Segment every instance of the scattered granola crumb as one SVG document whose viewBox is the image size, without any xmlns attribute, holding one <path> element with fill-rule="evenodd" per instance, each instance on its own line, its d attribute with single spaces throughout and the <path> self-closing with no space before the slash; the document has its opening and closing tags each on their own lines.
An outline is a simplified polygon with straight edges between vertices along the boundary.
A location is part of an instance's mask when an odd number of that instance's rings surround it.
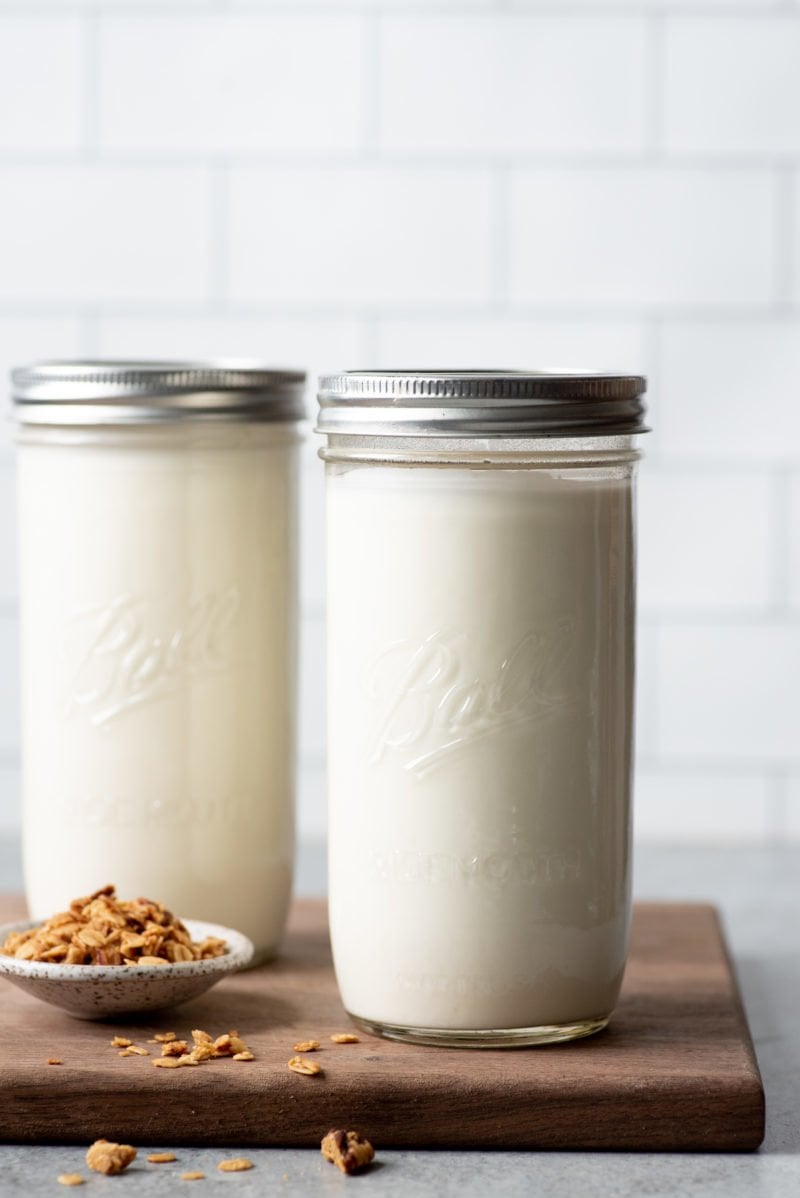
<svg viewBox="0 0 800 1198">
<path fill-rule="evenodd" d="M 357 1132 L 331 1129 L 321 1142 L 321 1152 L 324 1158 L 337 1166 L 343 1173 L 351 1174 L 368 1166 L 375 1156 L 373 1146 Z"/>
<path fill-rule="evenodd" d="M 80 1174 L 74 1173 L 62 1173 L 57 1179 L 60 1184 L 70 1187 L 78 1186 L 84 1184 L 85 1179 Z"/>
<path fill-rule="evenodd" d="M 131 1040 L 121 1036 L 115 1036 L 110 1042 L 112 1047 L 125 1048 L 132 1046 L 132 1042 Z"/>
<path fill-rule="evenodd" d="M 186 1041 L 175 1039 L 162 1044 L 161 1054 L 163 1057 L 174 1056 L 182 1056 L 188 1052 L 188 1045 Z"/>
<path fill-rule="evenodd" d="M 253 1168 L 254 1166 L 252 1161 L 246 1158 L 234 1158 L 220 1161 L 218 1165 L 218 1170 L 224 1172 L 232 1172 L 245 1171 Z"/>
<path fill-rule="evenodd" d="M 86 1162 L 89 1168 L 96 1172 L 108 1175 L 119 1174 L 130 1165 L 137 1155 L 137 1150 L 129 1145 L 123 1145 L 100 1138 L 91 1145 L 86 1154 Z"/>
<path fill-rule="evenodd" d="M 209 936 L 201 942 L 194 942 L 183 923 L 161 904 L 145 898 L 123 901 L 118 900 L 114 885 L 108 885 L 87 896 L 73 900 L 68 910 L 56 914 L 39 926 L 10 934 L 0 949 L 0 953 L 26 960 L 65 964 L 109 966 L 170 964 L 219 957 L 226 951 L 226 941 Z"/>
<path fill-rule="evenodd" d="M 290 1059 L 288 1063 L 288 1068 L 297 1073 L 310 1076 L 313 1075 L 318 1075 L 322 1073 L 322 1068 L 317 1062 L 309 1060 L 301 1056 L 297 1056 Z"/>
<path fill-rule="evenodd" d="M 333 1043 L 341 1044 L 360 1043 L 359 1037 L 356 1034 L 347 1032 L 349 1033 L 341 1033 L 333 1034 L 330 1038 Z"/>
<path fill-rule="evenodd" d="M 192 1171 L 188 1172 L 185 1172 L 180 1175 L 181 1180 L 190 1181 L 205 1179 L 205 1173 L 198 1171 Z"/>
<path fill-rule="evenodd" d="M 320 1042 L 311 1038 L 310 1040 L 301 1041 L 293 1045 L 294 1052 L 304 1053 L 318 1050 L 320 1047 Z"/>
<path fill-rule="evenodd" d="M 212 1059 L 216 1056 L 213 1043 L 201 1043 L 195 1045 L 188 1055 L 189 1058 L 193 1064 L 201 1064 Z"/>
<path fill-rule="evenodd" d="M 148 1043 L 161 1045 L 161 1056 L 150 1063 L 162 1068 L 174 1068 L 180 1066 L 197 1066 L 213 1059 L 229 1058 L 245 1062 L 255 1060 L 255 1055 L 241 1038 L 236 1028 L 215 1038 L 202 1029 L 194 1029 L 191 1034 L 193 1043 L 190 1048 L 188 1040 L 179 1039 L 174 1031 L 156 1034 Z M 150 1056 L 150 1050 L 136 1046 L 131 1041 L 121 1037 L 115 1037 L 114 1041 L 127 1045 L 118 1052 L 121 1057 L 134 1056 Z"/>
<path fill-rule="evenodd" d="M 174 1162 L 177 1159 L 174 1153 L 168 1152 L 163 1152 L 159 1153 L 152 1153 L 147 1156 L 147 1161 L 151 1163 L 157 1164 Z"/>
<path fill-rule="evenodd" d="M 63 1065 L 63 1060 L 59 1058 L 55 1057 L 47 1058 L 47 1065 Z"/>
<path fill-rule="evenodd" d="M 234 1055 L 237 1053 L 247 1051 L 247 1045 L 239 1038 L 238 1033 L 233 1032 L 229 1032 L 218 1037 L 214 1042 L 215 1055 L 221 1056 L 226 1055 Z"/>
</svg>

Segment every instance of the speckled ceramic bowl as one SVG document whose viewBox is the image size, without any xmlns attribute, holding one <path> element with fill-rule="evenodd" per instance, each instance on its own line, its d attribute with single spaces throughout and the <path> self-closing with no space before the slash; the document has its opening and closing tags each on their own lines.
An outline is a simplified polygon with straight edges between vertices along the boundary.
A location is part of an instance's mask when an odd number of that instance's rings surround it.
<svg viewBox="0 0 800 1198">
<path fill-rule="evenodd" d="M 118 966 L 68 965 L 23 960 L 0 953 L 0 973 L 13 984 L 39 999 L 62 1008 L 76 1018 L 97 1019 L 176 1006 L 200 995 L 227 975 L 245 967 L 251 960 L 254 950 L 252 942 L 240 932 L 217 925 L 188 919 L 183 921 L 193 940 L 200 941 L 209 936 L 218 937 L 227 941 L 227 950 L 222 956 L 212 959 L 155 966 L 122 967 Z M 37 921 L 22 921 L 0 926 L 0 944 L 4 943 L 10 933 L 34 926 Z"/>
</svg>

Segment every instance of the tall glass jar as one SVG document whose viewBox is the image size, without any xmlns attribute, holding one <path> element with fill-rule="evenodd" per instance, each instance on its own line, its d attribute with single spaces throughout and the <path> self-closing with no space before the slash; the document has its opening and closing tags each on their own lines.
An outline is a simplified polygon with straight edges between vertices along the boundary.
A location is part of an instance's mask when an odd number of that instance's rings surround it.
<svg viewBox="0 0 800 1198">
<path fill-rule="evenodd" d="M 345 1007 L 358 1023 L 380 1035 L 419 1042 L 476 1045 L 533 1044 L 581 1037 L 605 1027 L 617 999 L 626 957 L 630 912 L 630 793 L 634 651 L 633 434 L 642 430 L 644 380 L 636 376 L 350 373 L 320 379 L 319 430 L 327 435 L 328 668 L 330 924 L 336 972 Z"/>
<path fill-rule="evenodd" d="M 261 957 L 273 952 L 283 930 L 291 888 L 294 844 L 298 431 L 305 375 L 235 363 L 85 363 L 42 363 L 13 372 L 18 449 L 21 592 L 24 872 L 30 913 L 37 919 L 62 909 L 73 898 L 113 881 L 123 897 L 151 896 L 183 915 L 238 928 L 251 936 Z"/>
</svg>

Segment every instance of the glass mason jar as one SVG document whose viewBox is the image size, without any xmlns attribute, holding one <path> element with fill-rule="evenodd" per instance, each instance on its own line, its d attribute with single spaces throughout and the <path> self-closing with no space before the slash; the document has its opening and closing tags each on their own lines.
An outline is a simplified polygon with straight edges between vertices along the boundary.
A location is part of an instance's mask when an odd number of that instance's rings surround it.
<svg viewBox="0 0 800 1198">
<path fill-rule="evenodd" d="M 328 612 L 328 686 L 330 926 L 338 982 L 346 1009 L 367 1030 L 392 1038 L 433 1044 L 520 1045 L 574 1039 L 605 1027 L 617 999 L 626 959 L 631 893 L 630 812 L 634 639 L 634 474 L 638 455 L 632 436 L 642 430 L 644 379 L 638 377 L 415 372 L 345 374 L 321 378 L 318 430 L 326 435 Z"/>
<path fill-rule="evenodd" d="M 238 928 L 251 937 L 261 958 L 273 952 L 284 928 L 293 872 L 296 714 L 298 428 L 305 375 L 232 363 L 84 363 L 41 363 L 13 373 L 18 449 L 22 669 L 23 849 L 27 900 L 34 919 L 62 910 L 71 899 L 112 881 L 124 898 L 147 894 L 183 915 Z"/>
</svg>

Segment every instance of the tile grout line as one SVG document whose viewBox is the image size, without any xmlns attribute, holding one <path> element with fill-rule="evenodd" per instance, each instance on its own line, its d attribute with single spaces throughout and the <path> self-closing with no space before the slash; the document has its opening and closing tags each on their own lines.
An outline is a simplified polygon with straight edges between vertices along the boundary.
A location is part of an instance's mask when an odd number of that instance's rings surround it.
<svg viewBox="0 0 800 1198">
<path fill-rule="evenodd" d="M 78 328 L 80 353 L 84 358 L 89 359 L 100 356 L 99 344 L 100 340 L 100 327 L 101 313 L 93 309 L 83 308 L 78 315 Z"/>
<path fill-rule="evenodd" d="M 689 756 L 676 758 L 663 754 L 638 753 L 635 759 L 635 767 L 640 773 L 657 776 L 667 779 L 678 779 L 688 777 L 722 778 L 731 776 L 761 779 L 769 777 L 781 777 L 787 779 L 800 769 L 800 759 L 789 761 L 784 765 L 762 757 L 756 757 L 742 761 L 736 758 L 714 756 L 707 758 Z"/>
<path fill-rule="evenodd" d="M 663 352 L 663 320 L 658 317 L 651 317 L 645 320 L 645 360 L 647 372 L 648 391 L 653 391 L 657 398 L 661 381 Z M 655 439 L 655 448 L 650 450 L 650 437 L 657 437 L 657 410 L 654 424 L 650 412 L 650 398 L 646 392 L 645 399 L 649 407 L 646 413 L 646 423 L 654 431 L 642 438 L 641 448 L 646 466 L 648 462 L 657 469 L 663 466 L 663 450 L 659 450 L 659 440 Z"/>
<path fill-rule="evenodd" d="M 364 313 L 359 322 L 359 330 L 361 342 L 361 351 L 363 355 L 365 369 L 375 369 L 378 365 L 378 353 L 380 333 L 380 321 L 373 313 Z"/>
<path fill-rule="evenodd" d="M 507 162 L 507 153 L 490 149 L 437 151 L 433 150 L 384 149 L 380 143 L 379 103 L 363 114 L 360 148 L 327 150 L 314 144 L 294 150 L 271 147 L 238 150 L 224 155 L 230 169 L 295 170 L 357 170 L 365 165 L 365 151 L 369 151 L 369 163 L 382 169 L 405 170 L 432 174 L 483 170 L 487 172 Z M 655 163 L 651 148 L 596 150 L 579 149 L 560 151 L 533 147 L 514 152 L 513 167 L 527 171 L 577 174 L 652 169 L 656 164 L 660 169 L 692 175 L 723 176 L 746 173 L 774 177 L 776 170 L 800 170 L 800 150 L 777 158 L 774 154 L 739 151 L 714 154 L 661 148 Z M 205 167 L 218 151 L 213 148 L 185 150 L 178 144 L 164 148 L 102 148 L 98 145 L 92 147 L 95 158 L 106 168 L 135 167 L 156 171 Z M 34 149 L 27 151 L 12 149 L 0 151 L 0 163 L 5 168 L 59 167 L 80 161 L 72 149 Z M 99 108 L 95 98 L 83 124 L 88 128 Z M 382 13 L 367 23 L 379 26 Z M 374 68 L 365 64 L 365 74 Z"/>
<path fill-rule="evenodd" d="M 510 161 L 496 166 L 492 172 L 490 187 L 490 230 L 489 299 L 490 319 L 509 315 L 511 283 L 512 201 L 512 169 Z"/>
<path fill-rule="evenodd" d="M 652 756 L 657 760 L 663 756 L 661 744 L 663 716 L 660 699 L 660 690 L 662 639 L 662 628 L 657 622 L 650 630 L 652 671 L 652 695 L 649 715 L 652 728 L 651 742 L 653 747 Z M 637 629 L 648 627 L 641 624 L 639 615 L 637 612 Z"/>
<path fill-rule="evenodd" d="M 579 0 L 495 0 L 461 0 L 457 4 L 445 0 L 381 0 L 380 11 L 387 14 L 424 15 L 431 12 L 458 17 L 463 14 L 496 14 L 508 11 L 532 15 L 578 17 L 593 15 L 603 17 L 637 16 L 647 9 L 644 0 L 605 0 L 600 4 Z M 374 11 L 373 0 L 343 0 L 334 6 L 316 0 L 233 0 L 191 0 L 190 4 L 175 0 L 159 0 L 155 3 L 139 3 L 135 0 L 121 0 L 112 10 L 127 16 L 134 14 L 178 14 L 191 16 L 197 12 L 262 12 L 282 15 L 298 13 L 312 15 Z M 660 15 L 705 19 L 710 17 L 721 19 L 760 17 L 766 20 L 797 13 L 796 0 L 773 0 L 765 5 L 757 0 L 736 0 L 723 4 L 707 0 L 697 0 L 691 5 L 662 0 L 654 10 Z M 0 14 L 14 15 L 33 12 L 37 15 L 58 15 L 102 10 L 102 0 L 63 0 L 62 4 L 50 0 L 0 0 Z"/>
<path fill-rule="evenodd" d="M 718 606 L 700 607 L 649 608 L 642 606 L 637 614 L 642 627 L 659 627 L 663 624 L 669 624 L 674 629 L 738 628 L 755 629 L 783 628 L 787 629 L 800 627 L 800 608 L 788 607 L 784 610 L 776 611 L 766 606 L 745 608 L 723 608 Z"/>
<path fill-rule="evenodd" d="M 589 3 L 585 0 L 566 0 L 561 5 L 555 0 L 463 0 L 456 4 L 441 0 L 419 0 L 399 3 L 395 0 L 386 0 L 380 6 L 380 13 L 420 16 L 432 12 L 443 15 L 488 14 L 519 13 L 533 16 L 577 18 L 587 16 L 598 16 L 602 18 L 635 17 L 647 11 L 644 1 L 605 0 L 602 4 Z M 343 0 L 335 5 L 321 3 L 317 0 L 224 0 L 194 0 L 190 3 L 182 3 L 178 0 L 161 0 L 143 5 L 135 0 L 122 0 L 112 10 L 122 15 L 185 15 L 239 12 L 250 13 L 320 15 L 334 13 L 349 15 L 375 11 L 371 0 Z M 653 12 L 660 16 L 675 16 L 691 20 L 712 18 L 722 20 L 759 17 L 765 20 L 797 14 L 796 0 L 774 0 L 766 6 L 756 0 L 746 0 L 721 5 L 710 0 L 696 0 L 692 7 L 663 0 Z M 64 0 L 63 4 L 48 0 L 0 0 L 0 15 L 35 14 L 39 16 L 106 12 L 100 0 Z"/>
<path fill-rule="evenodd" d="M 774 845 L 788 842 L 788 777 L 785 771 L 772 771 L 768 779 L 767 811 L 768 823 L 767 829 L 770 840 Z"/>
<path fill-rule="evenodd" d="M 789 311 L 776 312 L 766 307 L 720 308 L 718 304 L 679 305 L 674 307 L 617 305 L 606 307 L 579 307 L 510 303 L 502 315 L 513 320 L 573 325 L 668 324 L 724 324 L 735 329 L 738 324 L 800 324 L 800 306 Z M 236 301 L 226 304 L 227 314 L 242 319 L 268 317 L 294 319 L 357 319 L 364 313 L 363 303 L 329 301 L 319 304 L 305 300 L 282 304 L 269 301 Z M 398 306 L 378 302 L 369 312 L 382 320 L 449 322 L 455 320 L 478 322 L 494 318 L 491 303 L 483 299 L 461 308 L 455 301 L 447 300 L 432 305 L 405 303 Z M 201 307 L 196 300 L 187 298 L 165 303 L 154 298 L 138 300 L 121 299 L 104 302 L 104 314 L 119 319 L 135 319 L 154 316 L 165 319 L 198 316 Z M 13 300 L 0 298 L 0 318 L 64 318 L 74 314 L 74 306 L 67 300 Z"/>
<path fill-rule="evenodd" d="M 82 152 L 79 159 L 83 163 L 96 163 L 100 157 L 100 97 L 101 93 L 100 76 L 100 49 L 101 31 L 100 26 L 101 16 L 98 10 L 90 9 L 83 13 L 83 53 L 82 88 Z"/>
<path fill-rule="evenodd" d="M 591 12 L 602 17 L 623 13 L 633 18 L 644 16 L 655 69 L 647 87 L 648 152 L 660 165 L 675 166 L 663 153 L 665 20 L 672 14 L 685 18 L 695 15 L 675 5 L 662 5 L 645 16 L 644 6 L 569 4 L 522 4 L 512 0 L 494 0 L 479 8 L 464 2 L 457 6 L 388 4 L 375 11 L 365 3 L 319 4 L 237 4 L 235 0 L 210 3 L 144 5 L 131 2 L 115 5 L 114 14 L 150 16 L 160 12 L 185 17 L 188 24 L 195 13 L 219 12 L 223 18 L 233 12 L 312 14 L 329 12 L 357 14 L 362 24 L 360 149 L 345 166 L 398 166 L 398 160 L 381 152 L 381 119 L 378 94 L 380 31 L 384 16 L 435 11 L 458 18 L 460 13 L 482 12 L 500 19 L 511 12 L 528 15 Z M 792 466 L 764 459 L 742 465 L 733 460 L 708 464 L 701 458 L 686 463 L 655 451 L 651 460 L 656 468 L 722 472 L 729 474 L 741 468 L 770 473 L 770 594 L 774 611 L 730 612 L 698 609 L 674 612 L 666 608 L 644 614 L 644 627 L 654 646 L 652 709 L 655 747 L 659 747 L 662 733 L 659 698 L 660 659 L 666 630 L 690 622 L 701 624 L 737 623 L 752 627 L 796 626 L 800 610 L 789 610 L 789 573 L 779 549 L 789 541 L 788 489 Z M 716 319 L 735 331 L 737 320 L 772 321 L 800 318 L 800 305 L 792 309 L 792 270 L 789 252 L 793 230 L 794 167 L 800 158 L 754 162 L 744 154 L 734 168 L 770 172 L 775 179 L 774 308 L 758 309 L 756 315 L 720 310 L 714 316 L 676 307 L 673 311 L 632 308 L 627 316 L 610 309 L 575 314 L 570 308 L 523 318 L 568 323 L 636 321 L 644 326 L 648 363 L 658 390 L 663 327 L 668 320 Z M 254 163 L 246 154 L 233 161 L 201 153 L 186 160 L 193 166 L 207 169 L 210 195 L 208 296 L 206 310 L 180 303 L 175 310 L 188 319 L 222 315 L 237 318 L 236 304 L 227 305 L 225 284 L 228 265 L 230 171 L 238 164 L 246 169 Z M 490 179 L 492 214 L 490 264 L 492 287 L 483 310 L 456 314 L 454 319 L 488 321 L 514 316 L 508 290 L 510 262 L 509 220 L 503 221 L 502 206 L 509 207 L 511 160 L 487 155 L 452 157 L 456 169 L 471 165 L 482 167 Z M 83 157 L 53 156 L 55 167 L 83 161 L 113 166 L 126 158 L 101 150 L 102 110 L 99 104 L 103 10 L 99 3 L 70 8 L 68 4 L 50 5 L 52 13 L 76 12 L 84 16 L 84 69 L 82 125 Z M 426 320 L 425 308 L 411 304 L 402 316 L 386 316 L 383 309 L 344 311 L 334 304 L 328 309 L 309 308 L 311 320 L 349 319 L 357 323 L 365 358 L 377 359 L 382 323 L 387 319 Z M 770 779 L 769 818 L 776 839 L 787 831 L 788 770 L 798 770 L 797 763 L 782 770 L 773 762 L 758 771 Z M 107 312 L 99 306 L 67 309 L 78 320 L 81 351 L 93 352 L 100 339 L 100 323 Z M 717 174 L 734 166 L 698 158 L 684 158 L 683 165 Z M 766 17 L 790 11 L 800 19 L 800 9 L 786 0 L 766 11 L 752 4 L 748 10 Z M 410 155 L 404 169 L 420 171 L 438 169 L 436 159 Z M 529 153 L 513 159 L 514 166 L 546 167 L 548 156 Z M 605 155 L 581 159 L 577 169 L 601 171 L 610 167 Z M 722 17 L 742 14 L 742 8 L 713 9 L 698 2 L 696 12 Z M 670 777 L 670 758 L 654 752 L 651 757 L 660 776 Z M 286 312 L 277 305 L 254 306 L 250 312 L 278 317 Z M 732 760 L 713 768 L 719 773 L 735 773 L 750 768 Z M 150 309 L 146 300 L 127 319 L 140 321 Z M 265 154 L 260 161 L 269 170 L 282 156 Z M 11 12 L 41 12 L 28 0 Z M 322 611 L 303 611 L 303 622 L 320 620 Z M 331 155 L 320 169 L 332 169 L 343 156 Z M 173 159 L 167 153 L 156 167 L 173 167 Z M 16 607 L 0 605 L 0 614 L 16 615 Z M 651 160 L 646 157 L 622 163 L 646 166 Z M 445 308 L 432 316 L 433 321 L 448 319 Z M 303 166 L 307 161 L 301 150 L 293 163 Z M 558 161 L 575 164 L 574 158 L 562 155 Z M 111 318 L 126 319 L 112 309 Z M 373 42 L 371 58 L 366 45 Z M 0 7 L 0 18 L 9 9 Z M 310 755 L 301 758 L 306 767 Z"/>
<path fill-rule="evenodd" d="M 383 31 L 382 14 L 376 11 L 365 11 L 360 14 L 360 73 L 359 154 L 358 161 L 362 164 L 373 164 L 380 156 L 382 117 L 380 101 L 380 85 L 382 58 L 382 37 Z"/>
<path fill-rule="evenodd" d="M 209 208 L 208 281 L 207 309 L 210 315 L 226 314 L 230 263 L 230 173 L 226 159 L 218 156 L 208 163 Z"/>
<path fill-rule="evenodd" d="M 768 590 L 772 610 L 779 616 L 791 610 L 790 562 L 792 543 L 791 514 L 791 497 L 792 475 L 789 469 L 774 466 L 769 473 L 770 488 L 769 505 L 769 531 Z"/>
<path fill-rule="evenodd" d="M 794 202 L 795 196 L 794 173 L 792 167 L 780 163 L 774 169 L 774 184 L 775 188 L 774 205 L 774 237 L 773 260 L 775 303 L 777 312 L 781 314 L 792 310 L 793 302 L 793 267 L 795 231 Z"/>
<path fill-rule="evenodd" d="M 665 26 L 663 13 L 657 11 L 646 16 L 645 35 L 645 67 L 647 74 L 646 141 L 646 148 L 654 160 L 661 164 L 664 146 L 665 86 Z"/>
<path fill-rule="evenodd" d="M 655 740 L 656 734 L 655 706 L 657 689 L 657 665 L 656 630 L 652 627 L 643 626 L 640 622 L 637 615 L 634 632 L 635 660 L 634 687 L 634 703 L 633 707 L 634 719 L 633 757 L 636 762 L 642 757 L 655 756 L 656 752 Z M 651 662 L 652 666 L 649 676 L 654 680 L 648 703 L 641 708 L 642 719 L 639 719 L 642 672 L 642 666 L 646 657 Z M 642 745 L 642 729 L 645 724 L 650 724 L 652 731 L 652 744 L 646 750 Z"/>
</svg>

